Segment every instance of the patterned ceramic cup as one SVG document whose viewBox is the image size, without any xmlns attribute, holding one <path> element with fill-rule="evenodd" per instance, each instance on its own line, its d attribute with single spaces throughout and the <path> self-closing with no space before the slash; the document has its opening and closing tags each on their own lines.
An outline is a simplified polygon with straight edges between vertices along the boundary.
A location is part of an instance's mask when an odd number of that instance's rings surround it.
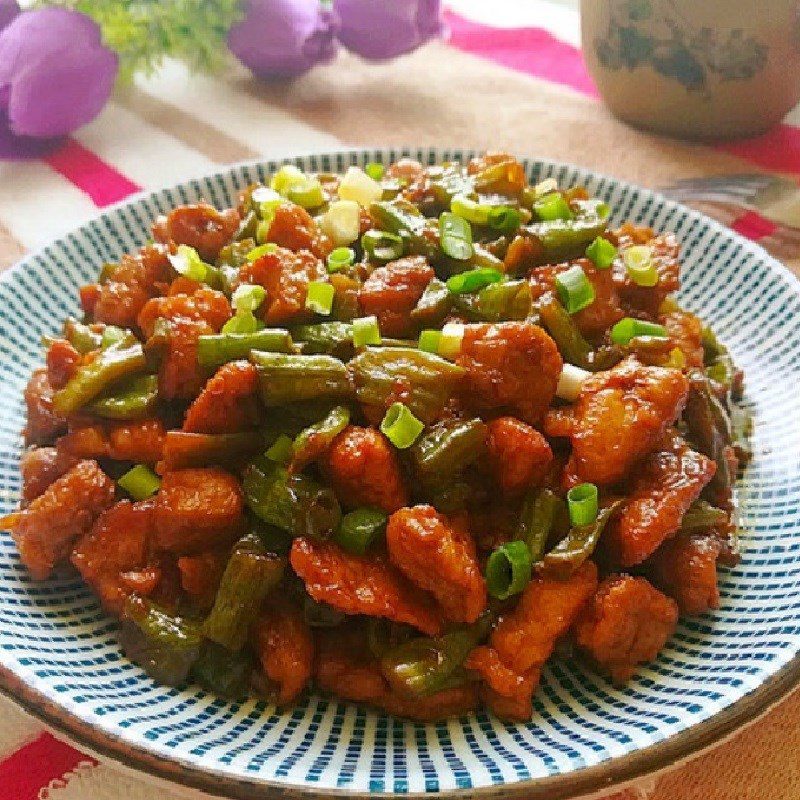
<svg viewBox="0 0 800 800">
<path fill-rule="evenodd" d="M 780 121 L 800 100 L 800 4 L 795 0 L 582 0 L 582 30 L 585 59 L 604 99 L 614 114 L 631 124 L 674 135 L 701 138 L 728 138 L 761 133 Z"/>
</svg>

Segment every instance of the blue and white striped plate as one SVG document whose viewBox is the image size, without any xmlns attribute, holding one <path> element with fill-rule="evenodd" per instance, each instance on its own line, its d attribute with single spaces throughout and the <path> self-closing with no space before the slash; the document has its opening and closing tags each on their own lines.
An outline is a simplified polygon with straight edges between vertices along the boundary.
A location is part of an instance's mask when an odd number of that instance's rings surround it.
<svg viewBox="0 0 800 800">
<path fill-rule="evenodd" d="M 71 574 L 39 584 L 30 580 L 8 535 L 0 534 L 0 687 L 45 721 L 86 748 L 130 766 L 214 793 L 243 798 L 335 794 L 460 792 L 488 797 L 565 798 L 590 793 L 662 768 L 711 744 L 761 713 L 796 683 L 800 670 L 800 360 L 800 283 L 764 251 L 705 217 L 644 190 L 569 166 L 530 160 L 525 163 L 532 182 L 553 175 L 561 185 L 583 184 L 611 205 L 616 223 L 628 219 L 676 234 L 683 244 L 683 303 L 712 324 L 746 374 L 746 402 L 755 415 L 754 458 L 740 486 L 744 556 L 738 568 L 722 573 L 720 610 L 682 623 L 657 662 L 641 670 L 623 690 L 573 664 L 555 662 L 545 671 L 531 722 L 512 726 L 484 713 L 433 724 L 414 724 L 347 703 L 313 696 L 284 714 L 260 701 L 227 702 L 191 686 L 179 691 L 157 685 L 119 652 L 114 621 L 105 616 L 89 591 Z M 24 416 L 22 391 L 31 370 L 43 360 L 40 336 L 58 331 L 65 316 L 77 310 L 77 286 L 95 279 L 101 265 L 146 242 L 153 218 L 178 204 L 205 198 L 219 206 L 232 204 L 239 189 L 272 173 L 276 163 L 239 166 L 166 190 L 141 195 L 114 208 L 28 258 L 0 277 L 0 512 L 10 512 L 20 493 L 18 465 Z M 349 164 L 395 160 L 399 151 L 364 151 L 303 157 L 295 161 L 303 170 L 341 171 Z M 471 157 L 469 153 L 423 149 L 410 154 L 426 162 Z"/>
</svg>

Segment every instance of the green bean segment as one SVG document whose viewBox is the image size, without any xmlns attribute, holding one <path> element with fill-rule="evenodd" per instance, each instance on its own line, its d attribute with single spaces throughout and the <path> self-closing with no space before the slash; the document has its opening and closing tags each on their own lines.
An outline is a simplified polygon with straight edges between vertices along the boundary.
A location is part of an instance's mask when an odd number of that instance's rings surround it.
<svg viewBox="0 0 800 800">
<path fill-rule="evenodd" d="M 351 394 L 345 365 L 337 359 L 326 355 L 306 355 L 284 354 L 252 350 L 249 356 L 251 361 L 258 369 L 262 401 L 268 406 L 278 406 L 289 402 L 322 399 L 343 399 Z"/>
<path fill-rule="evenodd" d="M 247 358 L 252 350 L 271 352 L 290 353 L 293 348 L 293 342 L 290 334 L 286 330 L 275 328 L 266 328 L 262 330 L 250 333 L 227 333 L 199 336 L 197 351 L 198 364 L 208 368 L 217 367 L 231 361 Z"/>
</svg>

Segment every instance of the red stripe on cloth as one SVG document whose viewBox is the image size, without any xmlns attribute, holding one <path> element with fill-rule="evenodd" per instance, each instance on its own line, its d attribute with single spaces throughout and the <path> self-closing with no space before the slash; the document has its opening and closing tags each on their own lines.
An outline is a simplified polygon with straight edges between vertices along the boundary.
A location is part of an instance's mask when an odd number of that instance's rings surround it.
<svg viewBox="0 0 800 800">
<path fill-rule="evenodd" d="M 45 732 L 34 741 L 24 746 L 0 763 L 0 800 L 38 800 L 40 791 L 52 781 L 63 777 L 66 773 L 74 769 L 82 762 L 97 763 L 92 759 Z"/>
<path fill-rule="evenodd" d="M 758 241 L 775 233 L 777 229 L 777 225 L 757 212 L 753 211 L 748 211 L 737 218 L 730 226 L 735 231 L 751 240 Z"/>
<path fill-rule="evenodd" d="M 493 61 L 518 71 L 553 82 L 568 86 L 586 94 L 597 96 L 597 91 L 586 69 L 580 49 L 561 41 L 544 29 L 531 27 L 507 29 L 495 28 L 468 20 L 450 11 L 444 11 L 444 19 L 450 31 L 449 43 L 458 49 Z"/>
<path fill-rule="evenodd" d="M 444 17 L 451 31 L 450 44 L 458 49 L 492 61 L 520 72 L 571 88 L 594 97 L 600 96 L 586 68 L 580 49 L 559 40 L 542 28 L 501 29 L 467 20 L 448 10 Z M 738 157 L 768 170 L 800 174 L 800 128 L 783 124 L 760 136 L 737 141 L 712 144 L 714 148 Z"/>
<path fill-rule="evenodd" d="M 88 195 L 98 207 L 103 207 L 123 199 L 131 194 L 140 191 L 141 187 L 116 170 L 74 139 L 69 138 L 61 148 L 42 158 L 48 165 Z"/>
</svg>

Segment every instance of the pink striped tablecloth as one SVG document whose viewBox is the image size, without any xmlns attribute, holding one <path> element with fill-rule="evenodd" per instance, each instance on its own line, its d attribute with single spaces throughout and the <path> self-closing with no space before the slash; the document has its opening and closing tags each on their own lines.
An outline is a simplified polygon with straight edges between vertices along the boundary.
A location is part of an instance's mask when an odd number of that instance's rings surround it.
<svg viewBox="0 0 800 800">
<path fill-rule="evenodd" d="M 357 145 L 435 145 L 499 149 L 574 162 L 648 186 L 695 175 L 760 170 L 800 176 L 800 111 L 765 136 L 741 142 L 709 146 L 672 140 L 632 130 L 612 118 L 600 103 L 579 51 L 579 22 L 576 12 L 543 0 L 449 0 L 447 14 L 449 38 L 389 64 L 368 65 L 346 54 L 292 84 L 259 84 L 235 65 L 218 78 L 189 77 L 180 65 L 168 63 L 158 75 L 117 96 L 100 117 L 45 159 L 24 163 L 0 163 L 0 268 L 137 190 L 171 184 L 231 162 Z M 795 800 L 800 796 L 800 695 L 795 695 L 734 740 L 665 776 L 617 796 L 670 800 Z M 145 779 L 99 763 L 57 739 L 7 701 L 0 701 L 0 800 L 151 800 L 155 790 Z M 729 220 L 741 233 L 769 245 L 774 227 L 755 215 Z M 161 787 L 160 798 L 171 800 L 188 794 Z M 787 253 L 787 261 L 797 270 L 800 253 Z"/>
</svg>

